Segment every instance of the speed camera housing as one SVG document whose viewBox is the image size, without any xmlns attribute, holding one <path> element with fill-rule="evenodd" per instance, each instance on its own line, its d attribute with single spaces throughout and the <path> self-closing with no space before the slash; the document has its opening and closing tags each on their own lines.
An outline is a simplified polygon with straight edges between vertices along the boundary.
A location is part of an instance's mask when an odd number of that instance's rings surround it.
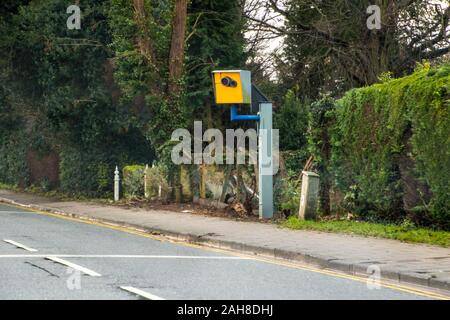
<svg viewBox="0 0 450 320">
<path fill-rule="evenodd" d="M 216 104 L 251 104 L 252 89 L 251 80 L 251 72 L 242 70 L 220 70 L 213 72 L 213 79 L 215 99 Z"/>
</svg>

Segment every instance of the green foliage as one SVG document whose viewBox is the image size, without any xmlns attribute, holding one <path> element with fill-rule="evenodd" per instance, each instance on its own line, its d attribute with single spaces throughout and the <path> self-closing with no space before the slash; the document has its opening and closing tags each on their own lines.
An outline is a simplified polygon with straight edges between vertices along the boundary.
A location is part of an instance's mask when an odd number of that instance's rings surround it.
<svg viewBox="0 0 450 320">
<path fill-rule="evenodd" d="M 97 167 L 96 174 L 97 178 L 96 180 L 97 188 L 101 193 L 106 194 L 110 191 L 111 191 L 113 187 L 112 186 L 111 171 L 111 166 L 106 163 L 102 162 L 98 162 L 100 163 L 97 163 Z"/>
<path fill-rule="evenodd" d="M 115 67 L 114 76 L 122 92 L 120 103 L 122 109 L 127 110 L 129 121 L 139 128 L 151 142 L 155 149 L 160 164 L 171 169 L 166 171 L 172 187 L 179 183 L 180 168 L 173 166 L 170 155 L 171 147 L 171 135 L 174 130 L 180 128 L 191 128 L 195 120 L 207 120 L 208 126 L 213 126 L 212 119 L 219 120 L 214 125 L 220 126 L 222 115 L 211 117 L 211 72 L 215 67 L 228 68 L 239 68 L 244 63 L 242 25 L 239 21 L 241 16 L 239 1 L 210 1 L 198 0 L 190 1 L 188 5 L 188 22 L 186 40 L 184 76 L 179 82 L 180 92 L 174 95 L 169 89 L 168 72 L 173 13 L 173 1 L 144 1 L 144 21 L 137 18 L 133 3 L 129 1 L 119 0 L 112 0 L 108 14 L 110 27 L 112 31 L 112 42 L 110 46 L 115 56 Z"/>
<path fill-rule="evenodd" d="M 309 151 L 314 158 L 317 167 L 326 167 L 328 164 L 330 149 L 329 143 L 330 138 L 328 133 L 329 129 L 333 123 L 334 119 L 335 100 L 327 96 L 311 104 L 309 108 L 309 123 L 308 144 Z"/>
<path fill-rule="evenodd" d="M 27 139 L 22 133 L 14 132 L 16 133 L 0 137 L 0 181 L 7 184 L 22 186 L 28 185 L 29 180 L 29 170 L 26 161 L 26 154 L 28 143 Z"/>
<path fill-rule="evenodd" d="M 333 149 L 333 168 L 337 181 L 337 187 L 347 194 L 347 207 L 368 218 L 373 217 L 379 219 L 400 220 L 406 211 L 414 217 L 426 216 L 423 222 L 446 229 L 450 229 L 450 184 L 450 128 L 448 124 L 450 117 L 449 99 L 450 65 L 445 65 L 437 69 L 431 69 L 427 66 L 423 66 L 410 76 L 363 88 L 350 91 L 339 101 L 335 114 L 337 120 L 332 133 Z M 405 208 L 405 198 L 408 194 L 418 198 L 415 208 Z M 427 196 L 427 190 L 431 191 L 431 196 Z"/>
<path fill-rule="evenodd" d="M 335 100 L 327 96 L 325 96 L 310 105 L 308 143 L 308 149 L 310 154 L 313 158 L 313 170 L 319 173 L 320 177 L 319 206 L 319 211 L 325 215 L 329 214 L 331 210 L 330 197 L 330 191 L 332 184 L 333 177 L 330 171 L 331 149 L 331 144 L 330 129 L 334 122 L 334 118 Z"/>
<path fill-rule="evenodd" d="M 152 163 L 156 153 L 160 161 L 170 166 L 170 137 L 173 129 L 190 126 L 194 119 L 201 120 L 208 109 L 211 90 L 210 73 L 214 66 L 238 68 L 244 63 L 242 23 L 236 23 L 241 14 L 239 1 L 193 1 L 189 3 L 189 13 L 185 77 L 181 82 L 181 92 L 175 97 L 167 93 L 168 72 L 173 13 L 173 1 L 144 1 L 145 16 L 138 20 L 132 1 L 114 0 L 107 1 L 95 0 L 82 4 L 82 30 L 70 30 L 66 29 L 67 3 L 59 0 L 9 1 L 0 5 L 0 128 L 2 153 L 0 157 L 1 180 L 28 185 L 28 173 L 25 155 L 30 149 L 42 155 L 54 152 L 60 155 L 60 188 L 71 194 L 80 193 L 97 196 L 110 193 L 114 166 L 129 163 Z M 14 136 L 25 137 L 19 145 Z M 176 177 L 176 169 L 166 171 Z M 189 87 L 190 97 L 184 96 Z M 186 107 L 187 97 L 191 103 Z M 46 180 L 40 184 L 47 186 Z"/>
<path fill-rule="evenodd" d="M 113 189 L 114 170 L 116 165 L 122 167 L 131 162 L 138 162 L 143 163 L 152 161 L 153 157 L 153 153 L 148 141 L 137 132 L 129 131 L 126 135 L 122 136 L 121 139 L 110 141 L 105 146 L 97 146 L 85 147 L 66 145 L 60 153 L 61 162 L 60 165 L 60 189 L 65 193 L 72 196 L 82 195 L 95 197 L 110 196 Z M 133 144 L 126 143 L 133 140 Z M 113 154 L 110 150 L 114 150 Z"/>
<path fill-rule="evenodd" d="M 66 147 L 60 155 L 61 160 L 60 165 L 60 190 L 65 193 L 71 196 L 81 195 L 79 194 L 96 197 L 112 190 L 113 172 L 113 166 L 109 166 L 104 163 L 99 161 L 100 156 L 94 153 L 84 152 L 76 148 L 72 148 Z"/>
<path fill-rule="evenodd" d="M 290 90 L 286 95 L 283 103 L 279 111 L 274 114 L 274 128 L 279 129 L 280 131 L 280 147 L 282 151 L 306 149 L 307 142 L 308 122 L 308 107 L 298 99 L 294 91 Z"/>
<path fill-rule="evenodd" d="M 1 81 L 0 86 L 0 181 L 5 183 L 23 186 L 27 184 L 29 179 L 29 172 L 26 160 L 26 152 L 29 141 L 26 135 L 18 130 L 22 124 L 20 116 L 14 113 L 10 100 L 11 98 L 10 94 L 5 87 L 5 83 Z M 0 82 L 2 77 L 0 74 Z"/>
<path fill-rule="evenodd" d="M 438 69 L 425 69 L 417 71 L 417 77 L 408 90 L 408 94 L 404 98 L 409 112 L 408 116 L 411 122 L 414 132 L 412 139 L 413 152 L 417 163 L 417 173 L 419 178 L 429 186 L 433 196 L 426 209 L 431 213 L 433 220 L 450 230 L 450 128 L 449 124 L 450 116 L 450 64 Z"/>
<path fill-rule="evenodd" d="M 287 177 L 282 180 L 280 184 L 275 190 L 275 197 L 278 210 L 285 212 L 289 214 L 296 214 L 299 212 L 300 198 L 300 189 L 301 185 L 297 171 L 288 171 Z"/>
<path fill-rule="evenodd" d="M 0 17 L 0 69 L 0 147 L 0 166 L 4 169 L 0 175 L 0 180 L 28 185 L 27 151 L 36 151 L 40 156 L 54 152 L 60 155 L 60 189 L 71 195 L 105 196 L 111 193 L 114 166 L 132 162 L 151 162 L 155 156 L 153 150 L 143 134 L 130 119 L 130 112 L 121 108 L 113 98 L 118 92 L 111 75 L 112 63 L 112 53 L 108 46 L 112 40 L 106 14 L 109 9 L 109 1 L 94 0 L 82 5 L 82 30 L 68 30 L 66 26 L 67 12 L 67 3 L 59 0 L 22 1 L 22 8 L 14 4 L 13 10 Z M 48 181 L 35 182 L 47 188 Z"/>
<path fill-rule="evenodd" d="M 287 172 L 295 172 L 299 173 L 302 171 L 307 160 L 308 155 L 306 146 L 302 147 L 304 148 L 298 150 L 282 151 L 281 153 L 282 161 L 284 161 L 284 165 Z"/>
<path fill-rule="evenodd" d="M 155 166 L 147 169 L 146 176 L 146 183 L 147 189 L 145 190 L 149 197 L 152 198 L 159 196 L 159 188 L 161 187 L 161 197 L 167 197 L 169 190 L 169 185 L 166 177 L 168 176 L 167 171 L 163 166 L 159 165 L 160 166 Z"/>
<path fill-rule="evenodd" d="M 312 230 L 324 232 L 328 232 L 375 237 L 399 240 L 404 242 L 415 243 L 422 243 L 446 247 L 450 247 L 450 232 L 444 231 L 435 231 L 428 229 L 414 227 L 408 222 L 400 225 L 382 224 L 357 221 L 324 221 L 318 222 L 301 220 L 296 217 L 291 217 L 283 223 L 284 227 L 297 230 Z"/>
<path fill-rule="evenodd" d="M 308 117 L 309 111 L 307 106 L 300 101 L 293 90 L 289 90 L 286 95 L 279 111 L 274 114 L 274 128 L 279 130 L 281 158 L 284 164 L 286 175 L 279 183 L 280 185 L 275 188 L 276 192 L 275 197 L 276 205 L 279 209 L 290 213 L 294 213 L 298 212 L 300 197 L 300 191 L 299 176 L 309 156 L 307 143 L 308 131 Z"/>
<path fill-rule="evenodd" d="M 175 97 L 170 95 L 168 91 L 168 71 L 171 36 L 171 26 L 173 6 L 173 2 L 168 0 L 155 2 L 155 1 L 144 0 L 145 16 L 139 20 L 132 1 L 124 0 L 112 0 L 110 10 L 108 11 L 109 25 L 112 31 L 112 42 L 109 46 L 114 50 L 115 60 L 114 77 L 121 90 L 120 106 L 127 112 L 130 122 L 139 128 L 152 143 L 160 160 L 165 162 L 169 161 L 167 151 L 170 147 L 170 140 L 172 132 L 177 128 L 186 127 L 186 122 L 183 97 L 184 90 Z"/>
<path fill-rule="evenodd" d="M 129 198 L 143 196 L 144 194 L 144 178 L 145 166 L 139 165 L 131 165 L 123 168 L 123 174 L 122 181 L 123 193 L 125 197 Z"/>
<path fill-rule="evenodd" d="M 9 184 L 1 183 L 0 181 L 0 189 L 13 190 L 17 190 L 17 188 L 18 190 L 17 185 Z"/>
<path fill-rule="evenodd" d="M 111 4 L 108 13 L 108 23 L 112 31 L 112 40 L 110 47 L 114 50 L 115 56 L 115 78 L 122 91 L 121 99 L 126 103 L 131 103 L 136 96 L 148 94 L 150 87 L 157 89 L 161 92 L 163 88 L 167 85 L 166 78 L 168 71 L 168 63 L 170 45 L 172 8 L 172 1 L 167 0 L 161 1 L 144 1 L 144 5 L 147 16 L 140 21 L 136 21 L 134 7 L 132 1 L 124 0 L 111 0 Z M 154 52 L 149 52 L 135 44 L 140 39 L 144 39 L 150 37 L 152 42 L 147 49 Z M 160 84 L 154 82 L 163 80 Z M 155 100 L 159 97 L 153 97 Z"/>
<path fill-rule="evenodd" d="M 211 80 L 211 72 L 215 69 L 237 68 L 242 67 L 245 61 L 244 48 L 244 38 L 242 32 L 244 22 L 241 16 L 240 2 L 237 0 L 223 1 L 219 0 L 191 0 L 189 6 L 189 29 L 188 33 L 191 34 L 188 43 L 186 62 L 187 74 L 186 80 L 187 94 L 190 104 L 190 108 L 197 109 L 197 113 L 203 113 L 200 107 L 206 103 L 211 104 L 212 91 Z"/>
<path fill-rule="evenodd" d="M 386 79 L 389 71 L 396 77 L 400 77 L 413 71 L 416 62 L 425 59 L 432 59 L 444 56 L 448 53 L 448 13 L 445 6 L 435 7 L 432 1 L 400 1 L 390 0 L 386 1 L 358 0 L 286 0 L 282 1 L 271 1 L 272 5 L 280 7 L 273 9 L 285 18 L 284 26 L 278 26 L 275 34 L 281 33 L 285 36 L 282 62 L 278 66 L 281 82 L 290 87 L 299 86 L 301 95 L 310 99 L 317 99 L 322 94 L 331 92 L 334 96 L 340 96 L 349 89 L 377 83 L 379 78 Z M 376 4 L 381 8 L 382 30 L 369 30 L 366 24 L 368 16 L 367 7 Z M 430 34 L 441 35 L 435 37 L 429 42 Z M 259 24 L 260 28 L 267 29 L 267 24 Z M 270 24 L 275 24 L 267 17 L 266 21 Z"/>
</svg>

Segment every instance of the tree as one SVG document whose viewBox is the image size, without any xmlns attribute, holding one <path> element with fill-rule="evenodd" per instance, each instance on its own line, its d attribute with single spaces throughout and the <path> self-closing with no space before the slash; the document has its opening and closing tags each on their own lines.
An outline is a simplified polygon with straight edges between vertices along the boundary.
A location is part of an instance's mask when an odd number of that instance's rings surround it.
<svg viewBox="0 0 450 320">
<path fill-rule="evenodd" d="M 225 119 L 222 108 L 213 108 L 212 97 L 211 73 L 214 69 L 241 68 L 245 64 L 244 41 L 243 32 L 244 22 L 242 18 L 242 8 L 238 0 L 223 1 L 219 0 L 192 0 L 189 6 L 189 29 L 186 41 L 188 42 L 186 62 L 186 93 L 189 103 L 189 107 L 193 112 L 193 118 L 206 120 L 207 127 L 221 128 Z"/>
<path fill-rule="evenodd" d="M 179 83 L 183 76 L 185 49 L 185 40 L 187 16 L 187 0 L 176 0 L 175 5 L 173 23 L 169 61 L 169 87 L 168 89 L 170 95 L 178 94 L 181 88 Z"/>
<path fill-rule="evenodd" d="M 171 134 L 175 129 L 183 126 L 185 122 L 183 107 L 183 100 L 184 90 L 181 86 L 184 74 L 184 45 L 186 17 L 186 1 L 182 0 L 173 1 L 169 0 L 165 1 L 134 0 L 132 2 L 125 0 L 112 0 L 112 5 L 109 13 L 110 23 L 113 33 L 112 47 L 114 51 L 114 58 L 113 62 L 115 78 L 121 90 L 121 105 L 132 113 L 131 118 L 143 131 L 155 147 L 160 158 L 167 157 Z"/>
<path fill-rule="evenodd" d="M 215 69 L 237 69 L 242 68 L 245 62 L 242 10 L 239 0 L 224 1 L 220 0 L 191 0 L 188 9 L 188 33 L 186 39 L 187 46 L 186 51 L 186 99 L 191 121 L 188 125 L 192 130 L 193 120 L 203 120 L 203 129 L 212 128 L 224 128 L 226 122 L 229 126 L 229 114 L 226 108 L 218 108 L 213 105 L 213 96 L 211 78 L 211 72 Z M 205 198 L 206 168 L 203 164 L 200 169 L 194 165 L 192 169 L 195 176 L 199 170 L 198 185 L 194 184 L 194 190 L 198 187 L 199 195 Z"/>
<path fill-rule="evenodd" d="M 259 18 L 253 11 L 248 13 L 250 19 L 253 23 L 254 28 L 258 27 L 263 32 L 285 38 L 285 51 L 279 72 L 281 77 L 291 85 L 298 84 L 303 95 L 316 98 L 321 91 L 341 93 L 349 88 L 364 86 L 377 82 L 380 75 L 389 71 L 396 77 L 412 72 L 416 63 L 424 59 L 434 59 L 448 53 L 450 49 L 449 37 L 450 33 L 449 25 L 450 9 L 447 3 L 430 0 L 379 0 L 375 1 L 359 0 L 327 0 L 323 1 L 309 0 L 266 0 L 266 6 L 273 14 Z M 371 5 L 378 5 L 381 9 L 381 30 L 369 30 L 366 24 L 369 17 L 366 9 Z M 283 18 L 284 23 L 276 22 L 277 18 Z"/>
<path fill-rule="evenodd" d="M 296 97 L 296 93 L 294 90 L 290 90 L 285 97 L 283 105 L 281 107 L 279 112 L 275 114 L 274 121 L 274 127 L 280 130 L 280 146 L 282 151 L 288 151 L 306 149 L 307 147 L 308 117 L 308 107 L 304 104 Z"/>
</svg>

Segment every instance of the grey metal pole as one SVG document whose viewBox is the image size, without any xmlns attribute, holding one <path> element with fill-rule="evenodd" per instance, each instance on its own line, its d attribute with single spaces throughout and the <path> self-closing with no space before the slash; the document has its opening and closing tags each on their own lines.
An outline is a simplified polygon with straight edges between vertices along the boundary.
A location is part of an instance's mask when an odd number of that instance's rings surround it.
<svg viewBox="0 0 450 320">
<path fill-rule="evenodd" d="M 272 122 L 272 103 L 260 103 L 260 116 L 258 137 L 259 145 L 258 151 L 259 185 L 259 215 L 260 219 L 269 219 L 273 218 L 274 209 L 273 200 L 273 175 L 274 171 L 273 156 L 273 145 Z"/>
</svg>

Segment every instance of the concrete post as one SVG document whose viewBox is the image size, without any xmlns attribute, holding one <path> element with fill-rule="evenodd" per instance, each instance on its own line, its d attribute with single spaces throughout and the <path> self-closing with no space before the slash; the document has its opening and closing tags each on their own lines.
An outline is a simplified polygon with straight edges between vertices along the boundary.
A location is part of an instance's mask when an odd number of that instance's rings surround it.
<svg viewBox="0 0 450 320">
<path fill-rule="evenodd" d="M 120 179 L 118 167 L 117 165 L 114 172 L 114 201 L 116 202 L 120 200 L 119 185 L 120 187 Z"/>
<path fill-rule="evenodd" d="M 302 173 L 302 184 L 300 205 L 299 214 L 300 219 L 307 220 L 312 220 L 316 218 L 316 206 L 318 198 L 319 188 L 319 177 L 316 173 L 304 171 Z"/>
</svg>

